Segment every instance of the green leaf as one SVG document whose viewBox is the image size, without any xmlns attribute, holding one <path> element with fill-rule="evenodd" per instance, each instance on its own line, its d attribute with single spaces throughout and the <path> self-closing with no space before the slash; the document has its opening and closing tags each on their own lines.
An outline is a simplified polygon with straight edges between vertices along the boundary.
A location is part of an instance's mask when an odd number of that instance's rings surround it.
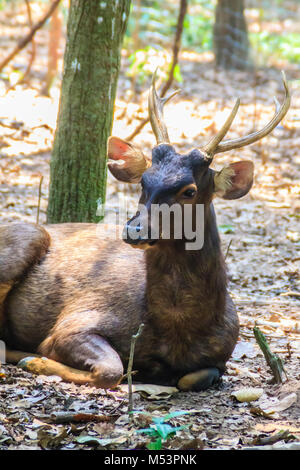
<svg viewBox="0 0 300 470">
<path fill-rule="evenodd" d="M 151 436 L 156 436 L 157 434 L 157 432 L 155 428 L 148 427 L 150 428 L 147 428 L 136 430 L 137 433 L 145 433 Z"/>
<path fill-rule="evenodd" d="M 164 421 L 166 421 L 172 419 L 172 418 L 184 415 L 191 413 L 190 411 L 184 410 L 179 410 L 181 411 L 176 411 L 169 414 L 164 417 Z"/>
<path fill-rule="evenodd" d="M 89 436 L 85 435 L 87 436 L 80 436 L 75 438 L 76 441 L 82 444 L 87 444 L 85 443 L 94 444 L 99 444 L 101 439 L 98 438 L 94 436 Z"/>
<path fill-rule="evenodd" d="M 223 225 L 219 225 L 219 227 L 218 227 L 220 232 L 225 234 L 234 233 L 235 229 L 233 228 L 235 227 L 229 224 L 225 224 Z"/>
<path fill-rule="evenodd" d="M 149 449 L 147 450 L 161 450 L 162 448 L 162 442 L 161 438 L 156 439 L 154 442 L 152 442 L 149 443 L 145 446 Z"/>
<path fill-rule="evenodd" d="M 184 429 L 188 426 L 184 426 L 174 427 L 168 424 L 158 424 L 155 426 L 157 432 L 164 440 L 168 438 L 170 435 L 175 434 L 176 434 L 176 432 L 182 429 Z"/>
<path fill-rule="evenodd" d="M 175 64 L 177 65 L 175 66 L 173 75 L 175 80 L 180 83 L 184 82 L 183 81 L 183 79 L 181 73 L 179 64 Z"/>
<path fill-rule="evenodd" d="M 123 435 L 110 438 L 99 438 L 95 436 L 83 435 L 75 438 L 76 441 L 82 444 L 94 444 L 99 445 L 103 447 L 113 444 L 120 444 L 124 443 L 127 439 L 127 437 Z"/>
<path fill-rule="evenodd" d="M 176 428 L 168 424 L 163 424 L 163 423 L 155 425 L 157 433 L 161 436 L 162 439 L 166 439 L 170 434 L 175 434 L 176 432 Z"/>
</svg>

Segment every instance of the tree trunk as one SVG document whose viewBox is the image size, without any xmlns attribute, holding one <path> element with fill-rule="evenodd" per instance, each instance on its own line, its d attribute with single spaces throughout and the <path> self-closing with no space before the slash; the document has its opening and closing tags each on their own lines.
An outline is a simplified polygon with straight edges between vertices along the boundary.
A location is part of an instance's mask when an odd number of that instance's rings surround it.
<svg viewBox="0 0 300 470">
<path fill-rule="evenodd" d="M 249 45 L 247 25 L 244 14 L 244 0 L 219 0 L 216 8 L 214 30 L 214 48 L 216 65 L 226 69 L 236 69 L 245 70 L 250 66 L 249 53 Z"/>
<path fill-rule="evenodd" d="M 108 1 L 90 0 L 71 0 L 67 31 L 67 40 L 64 61 L 64 70 L 57 127 L 51 161 L 49 205 L 48 206 L 48 223 L 73 222 L 95 222 L 100 219 L 96 215 L 98 201 L 104 203 L 106 188 L 106 144 L 111 131 L 113 116 L 113 109 L 120 63 L 120 49 L 129 14 L 130 0 L 112 0 Z"/>
<path fill-rule="evenodd" d="M 43 93 L 49 97 L 50 90 L 57 75 L 58 64 L 59 58 L 59 48 L 62 35 L 63 20 L 61 12 L 59 8 L 56 8 L 50 20 L 49 34 L 48 45 L 48 66 L 45 84 L 43 89 Z"/>
</svg>

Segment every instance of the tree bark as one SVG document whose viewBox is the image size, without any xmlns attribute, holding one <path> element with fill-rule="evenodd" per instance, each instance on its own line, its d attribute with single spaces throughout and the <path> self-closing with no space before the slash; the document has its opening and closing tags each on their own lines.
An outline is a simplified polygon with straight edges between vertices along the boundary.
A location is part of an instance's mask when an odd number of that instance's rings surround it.
<svg viewBox="0 0 300 470">
<path fill-rule="evenodd" d="M 227 69 L 235 69 L 246 70 L 251 64 L 249 57 L 249 43 L 247 25 L 244 13 L 244 0 L 218 0 L 215 14 L 214 35 L 214 43 L 215 61 L 217 66 Z"/>
<path fill-rule="evenodd" d="M 120 63 L 120 50 L 129 14 L 130 0 L 88 0 L 71 0 L 67 31 L 67 41 L 64 59 L 64 70 L 57 127 L 51 161 L 48 219 L 48 223 L 73 222 L 96 222 L 100 219 L 96 214 L 98 201 L 104 203 L 106 188 L 106 144 L 111 131 L 113 116 L 113 109 Z"/>
</svg>

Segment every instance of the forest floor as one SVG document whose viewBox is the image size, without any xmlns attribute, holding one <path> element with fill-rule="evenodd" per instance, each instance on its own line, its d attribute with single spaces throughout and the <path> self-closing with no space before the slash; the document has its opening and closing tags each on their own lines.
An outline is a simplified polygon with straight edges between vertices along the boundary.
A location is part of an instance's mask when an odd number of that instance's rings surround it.
<svg viewBox="0 0 300 470">
<path fill-rule="evenodd" d="M 90 387 L 64 383 L 57 377 L 34 376 L 16 367 L 3 364 L 0 370 L 0 449 L 90 449 L 143 449 L 155 438 L 138 431 L 155 425 L 152 419 L 173 414 L 166 422 L 174 427 L 184 426 L 161 443 L 164 449 L 241 449 L 257 446 L 300 446 L 300 373 L 299 369 L 300 347 L 300 287 L 299 283 L 300 239 L 299 227 L 300 209 L 300 106 L 299 72 L 292 67 L 285 67 L 293 94 L 291 108 L 288 115 L 272 134 L 255 145 L 218 156 L 213 167 L 218 168 L 231 161 L 250 159 L 255 163 L 255 181 L 252 189 L 246 197 L 236 201 L 214 200 L 228 270 L 230 292 L 237 306 L 241 324 L 239 340 L 221 384 L 216 388 L 200 393 L 145 387 L 134 392 L 134 419 L 128 418 L 128 397 L 126 385 L 107 392 Z M 58 109 L 59 79 L 51 91 L 51 97 L 42 96 L 46 49 L 46 36 L 41 33 L 37 38 L 39 54 L 30 76 L 30 82 L 13 87 L 8 91 L 7 81 L 0 81 L 0 215 L 2 223 L 19 220 L 36 222 L 40 184 L 43 175 L 39 222 L 46 222 L 49 175 L 49 165 Z M 283 94 L 279 68 L 260 69 L 252 73 L 214 71 L 210 54 L 186 53 L 181 53 L 182 93 L 166 106 L 165 115 L 172 143 L 183 153 L 203 145 L 220 127 L 238 95 L 243 104 L 228 136 L 233 138 L 259 128 L 270 119 L 274 111 L 273 95 L 281 102 Z M 132 98 L 131 82 L 124 74 L 126 62 L 124 58 L 116 106 L 113 134 L 125 139 L 147 113 L 146 94 L 141 94 L 139 100 Z M 253 328 L 256 324 L 265 335 L 272 351 L 282 357 L 287 377 L 281 385 L 272 384 L 270 371 L 254 337 Z M 118 183 L 108 176 L 108 206 L 117 207 L 119 194 L 125 194 L 134 212 L 139 188 Z M 149 153 L 154 142 L 149 123 L 133 141 Z M 252 402 L 239 402 L 232 394 L 246 387 L 254 388 L 262 394 Z M 28 52 L 23 52 L 14 62 L 26 63 Z"/>
</svg>

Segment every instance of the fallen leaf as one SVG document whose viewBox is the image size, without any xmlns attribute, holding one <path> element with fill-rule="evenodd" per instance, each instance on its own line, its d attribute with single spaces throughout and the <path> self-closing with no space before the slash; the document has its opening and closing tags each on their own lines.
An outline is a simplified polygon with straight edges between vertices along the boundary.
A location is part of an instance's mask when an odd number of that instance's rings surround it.
<svg viewBox="0 0 300 470">
<path fill-rule="evenodd" d="M 128 436 L 123 435 L 110 438 L 99 438 L 96 436 L 83 435 L 76 438 L 76 442 L 78 442 L 82 444 L 94 444 L 99 445 L 103 447 L 105 447 L 112 444 L 122 444 L 126 442 L 128 438 Z"/>
<path fill-rule="evenodd" d="M 300 234 L 298 232 L 292 231 L 287 231 L 286 235 L 289 240 L 293 242 L 298 242 L 300 239 Z"/>
<path fill-rule="evenodd" d="M 291 443 L 287 443 L 279 442 L 272 445 L 257 446 L 249 447 L 242 447 L 242 450 L 300 450 L 300 442 Z"/>
<path fill-rule="evenodd" d="M 282 423 L 278 423 L 272 422 L 274 423 L 270 423 L 264 424 L 266 423 L 260 423 L 256 424 L 255 429 L 256 430 L 260 432 L 266 433 L 270 433 L 276 431 L 284 430 L 288 430 L 291 433 L 295 433 L 300 434 L 300 427 L 287 425 L 283 425 Z"/>
<path fill-rule="evenodd" d="M 132 390 L 133 392 L 137 392 L 141 394 L 145 398 L 151 400 L 156 400 L 167 399 L 180 391 L 176 387 L 172 387 L 156 385 L 152 384 L 134 384 Z M 126 384 L 122 384 L 119 386 L 123 392 L 128 392 L 128 387 Z"/>
<path fill-rule="evenodd" d="M 239 402 L 249 402 L 258 400 L 262 395 L 263 393 L 263 389 L 261 388 L 253 388 L 247 387 L 249 388 L 243 388 L 233 392 L 231 395 L 235 397 Z"/>
<path fill-rule="evenodd" d="M 58 434 L 54 434 L 43 429 L 42 429 L 37 433 L 39 445 L 45 450 L 59 447 L 64 439 L 66 438 L 68 434 L 67 430 L 64 427 L 61 432 Z"/>
<path fill-rule="evenodd" d="M 279 419 L 279 412 L 287 409 L 297 402 L 297 393 L 292 393 L 287 395 L 281 399 L 275 398 L 277 397 L 272 397 L 262 398 L 259 403 L 257 407 L 250 409 L 250 413 L 266 417 L 273 419 Z"/>
<path fill-rule="evenodd" d="M 279 414 L 272 411 L 271 412 L 267 412 L 262 409 L 259 407 L 251 407 L 250 410 L 251 414 L 255 415 L 260 416 L 271 419 L 279 419 Z"/>
<path fill-rule="evenodd" d="M 195 439 L 183 440 L 181 445 L 179 448 L 179 450 L 202 450 L 204 447 L 205 446 L 203 441 L 202 440 L 198 438 L 193 438 Z"/>
<path fill-rule="evenodd" d="M 290 394 L 285 396 L 284 398 L 280 399 L 273 397 L 269 399 L 264 399 L 260 404 L 260 408 L 264 410 L 267 414 L 283 411 L 287 409 L 297 402 L 297 395 L 296 393 L 292 393 Z"/>
</svg>

